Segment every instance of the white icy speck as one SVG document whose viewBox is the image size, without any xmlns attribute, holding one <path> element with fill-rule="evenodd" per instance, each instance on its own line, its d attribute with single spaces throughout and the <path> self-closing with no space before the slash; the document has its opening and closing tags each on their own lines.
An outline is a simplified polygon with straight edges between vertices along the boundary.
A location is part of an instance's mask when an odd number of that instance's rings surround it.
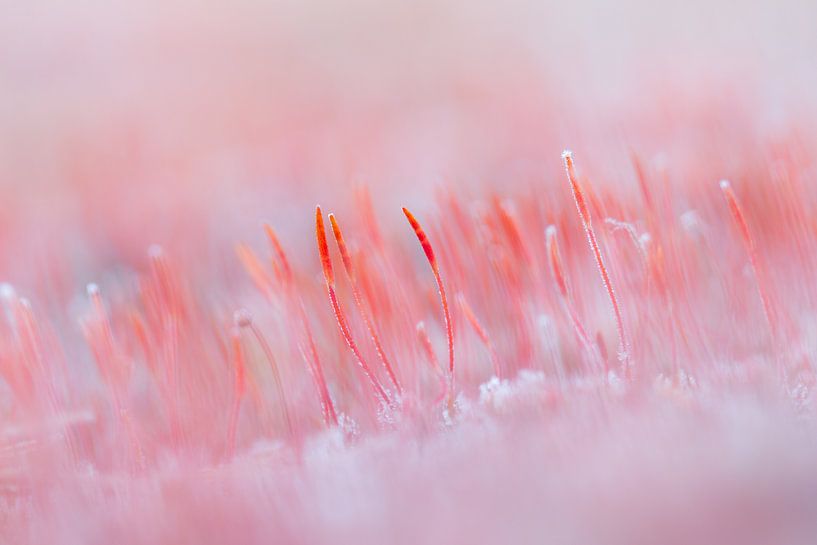
<svg viewBox="0 0 817 545">
<path fill-rule="evenodd" d="M 510 409 L 513 405 L 526 404 L 540 400 L 544 390 L 545 374 L 540 371 L 522 370 L 514 380 L 501 380 L 495 377 L 480 385 L 479 401 L 480 405 L 499 411 Z"/>
<path fill-rule="evenodd" d="M 696 211 L 694 210 L 689 210 L 680 215 L 680 221 L 683 228 L 688 231 L 693 231 L 697 229 L 700 224 L 700 220 Z"/>
<path fill-rule="evenodd" d="M 7 301 L 14 299 L 16 295 L 16 291 L 12 285 L 8 283 L 4 282 L 0 284 L 0 298 L 1 298 Z"/>
</svg>

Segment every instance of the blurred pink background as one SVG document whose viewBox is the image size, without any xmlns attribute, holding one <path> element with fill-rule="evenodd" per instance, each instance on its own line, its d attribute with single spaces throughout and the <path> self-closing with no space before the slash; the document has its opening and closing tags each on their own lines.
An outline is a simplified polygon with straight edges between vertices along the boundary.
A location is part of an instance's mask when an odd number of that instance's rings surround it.
<svg viewBox="0 0 817 545">
<path fill-rule="evenodd" d="M 280 229 L 294 229 L 317 201 L 337 209 L 351 202 L 350 187 L 363 182 L 371 186 L 377 202 L 391 212 L 401 205 L 426 206 L 442 181 L 458 190 L 523 184 L 558 166 L 560 149 L 573 146 L 580 154 L 602 140 L 609 155 L 590 157 L 613 173 L 629 167 L 626 146 L 646 146 L 645 155 L 667 151 L 653 142 L 657 125 L 669 142 L 673 128 L 718 123 L 710 113 L 716 108 L 728 122 L 745 117 L 763 128 L 813 115 L 817 41 L 812 28 L 817 12 L 814 2 L 654 2 L 639 0 L 584 2 L 330 1 L 151 2 L 3 2 L 0 12 L 0 221 L 5 226 L 0 242 L 16 251 L 1 264 L 13 282 L 32 282 L 30 266 L 62 252 L 83 256 L 83 266 L 104 268 L 106 256 L 113 263 L 143 258 L 146 246 L 154 241 L 175 248 L 198 236 L 197 249 L 219 255 L 237 239 L 256 233 L 259 219 L 273 219 Z"/>
</svg>

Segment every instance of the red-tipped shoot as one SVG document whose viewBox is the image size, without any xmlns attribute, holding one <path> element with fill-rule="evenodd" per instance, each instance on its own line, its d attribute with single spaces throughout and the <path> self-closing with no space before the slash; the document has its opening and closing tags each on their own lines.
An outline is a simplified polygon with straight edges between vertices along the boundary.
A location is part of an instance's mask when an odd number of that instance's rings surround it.
<svg viewBox="0 0 817 545">
<path fill-rule="evenodd" d="M 344 314 L 340 306 L 335 289 L 334 275 L 321 209 L 319 205 L 316 209 L 316 225 L 315 229 L 318 248 L 329 300 L 338 325 L 343 337 L 358 363 L 367 377 L 374 391 L 384 403 L 389 404 L 390 400 L 382 386 L 361 354 L 353 338 Z"/>
<path fill-rule="evenodd" d="M 449 403 L 449 407 L 453 407 L 454 395 L 454 349 L 453 328 L 446 293 L 435 255 L 431 244 L 425 232 L 415 217 L 407 208 L 403 207 L 402 210 L 413 230 L 425 254 L 433 273 L 440 297 L 446 331 L 448 347 L 448 357 Z"/>
<path fill-rule="evenodd" d="M 399 382 L 392 366 L 382 346 L 379 336 L 373 323 L 365 307 L 357 282 L 351 257 L 339 226 L 334 215 L 330 213 L 329 218 L 338 250 L 341 256 L 342 263 L 348 280 L 351 286 L 355 304 L 360 314 L 369 333 L 379 358 L 385 369 L 390 380 L 399 394 L 402 394 L 402 387 Z"/>
<path fill-rule="evenodd" d="M 765 283 L 762 273 L 760 260 L 755 243 L 739 202 L 729 181 L 721 180 L 719 184 L 725 198 L 734 222 L 738 228 L 742 240 L 749 257 L 759 296 L 772 339 L 776 339 L 777 326 L 771 299 L 765 287 Z"/>
<path fill-rule="evenodd" d="M 629 341 L 613 286 L 603 259 L 592 224 L 591 216 L 587 204 L 584 193 L 575 173 L 572 154 L 569 150 L 565 150 L 562 155 L 576 206 L 593 255 L 599 270 L 603 284 L 612 305 L 619 339 L 619 359 L 624 369 L 625 376 L 629 378 L 631 374 L 630 347 Z"/>
</svg>

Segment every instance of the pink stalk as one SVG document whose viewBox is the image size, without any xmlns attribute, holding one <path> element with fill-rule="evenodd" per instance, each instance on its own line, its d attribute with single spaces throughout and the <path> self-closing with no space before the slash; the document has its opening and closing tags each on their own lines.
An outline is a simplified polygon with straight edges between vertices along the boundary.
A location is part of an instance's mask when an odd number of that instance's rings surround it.
<svg viewBox="0 0 817 545">
<path fill-rule="evenodd" d="M 379 336 L 369 315 L 365 308 L 358 286 L 352 261 L 340 228 L 333 214 L 329 214 L 329 219 L 332 226 L 334 236 L 341 258 L 347 278 L 351 286 L 355 304 L 361 316 L 373 342 L 377 353 L 391 381 L 398 393 L 402 395 L 403 390 L 397 378 L 392 366 L 383 349 Z"/>
<path fill-rule="evenodd" d="M 485 346 L 489 353 L 493 368 L 494 374 L 497 378 L 502 379 L 503 375 L 501 369 L 499 358 L 488 333 L 481 324 L 463 294 L 457 294 L 457 299 L 466 318 L 471 325 L 477 335 Z"/>
<path fill-rule="evenodd" d="M 492 199 L 494 208 L 500 221 L 500 228 L 504 231 L 510 242 L 515 253 L 528 265 L 533 263 L 528 249 L 517 221 L 513 216 L 500 201 L 496 196 Z"/>
<path fill-rule="evenodd" d="M 648 229 L 653 238 L 646 251 L 649 275 L 655 283 L 668 315 L 666 326 L 671 345 L 672 360 L 674 373 L 677 377 L 680 367 L 678 356 L 678 343 L 676 337 L 676 330 L 682 339 L 686 338 L 684 327 L 679 318 L 675 306 L 675 299 L 668 287 L 665 269 L 667 260 L 663 250 L 665 243 L 671 250 L 672 246 L 669 227 L 672 222 L 660 221 L 655 197 L 650 187 L 643 164 L 638 154 L 633 151 L 630 156 L 646 209 L 647 216 L 646 220 Z"/>
<path fill-rule="evenodd" d="M 239 327 L 248 329 L 252 334 L 260 346 L 269 364 L 273 376 L 273 380 L 281 407 L 288 433 L 292 435 L 294 431 L 289 409 L 289 405 L 285 393 L 278 365 L 273 353 L 272 349 L 260 330 L 252 320 L 252 318 L 248 311 L 243 309 L 237 312 L 236 323 Z"/>
<path fill-rule="evenodd" d="M 337 426 L 338 422 L 337 413 L 326 383 L 322 365 L 319 356 L 312 331 L 302 298 L 295 290 L 292 270 L 287 256 L 273 228 L 265 223 L 264 229 L 276 258 L 280 264 L 281 277 L 287 302 L 294 306 L 303 329 L 303 333 L 306 339 L 307 350 L 302 352 L 317 392 L 325 425 L 330 426 Z"/>
<path fill-rule="evenodd" d="M 292 284 L 293 276 L 292 269 L 286 254 L 273 228 L 269 224 L 264 224 L 264 229 L 274 253 L 280 263 L 281 273 L 283 277 L 283 281 L 288 284 Z"/>
<path fill-rule="evenodd" d="M 182 441 L 182 429 L 180 413 L 179 374 L 179 360 L 178 355 L 179 335 L 180 303 L 172 282 L 167 259 L 161 247 L 153 245 L 149 250 L 152 278 L 158 301 L 166 366 L 165 373 L 168 396 L 168 409 L 172 439 L 175 446 L 179 446 Z"/>
<path fill-rule="evenodd" d="M 296 305 L 300 320 L 304 329 L 310 358 L 307 358 L 307 362 L 318 392 L 325 423 L 328 426 L 338 426 L 338 420 L 337 411 L 335 407 L 328 388 L 312 331 L 304 305 L 303 300 L 299 297 Z"/>
<path fill-rule="evenodd" d="M 445 290 L 435 255 L 429 239 L 417 220 L 407 208 L 403 207 L 402 210 L 413 230 L 425 254 L 433 273 L 440 297 L 447 337 L 449 362 L 448 370 L 449 388 L 448 397 L 449 408 L 453 408 L 454 394 L 454 351 L 453 328 Z"/>
<path fill-rule="evenodd" d="M 321 209 L 319 205 L 316 209 L 316 235 L 319 253 L 324 277 L 331 306 L 340 330 L 344 339 L 370 382 L 373 389 L 385 404 L 389 404 L 390 400 L 379 381 L 372 371 L 360 352 L 353 338 L 344 314 L 340 306 L 335 289 L 334 275 L 326 237 Z"/>
<path fill-rule="evenodd" d="M 87 293 L 92 303 L 95 313 L 94 327 L 86 326 L 85 331 L 87 340 L 96 359 L 101 374 L 106 380 L 112 399 L 115 416 L 122 426 L 128 438 L 136 469 L 142 470 L 145 466 L 144 452 L 124 400 L 124 391 L 127 380 L 127 370 L 116 346 L 110 322 L 97 285 L 90 283 L 87 287 Z"/>
<path fill-rule="evenodd" d="M 777 326 L 771 300 L 766 290 L 759 257 L 755 243 L 739 203 L 729 181 L 723 179 L 719 184 L 726 200 L 733 219 L 740 233 L 745 248 L 748 254 L 754 275 L 759 297 L 772 339 L 776 339 L 777 331 Z"/>
<path fill-rule="evenodd" d="M 571 187 L 575 203 L 592 252 L 600 273 L 602 281 L 611 303 L 614 313 L 619 341 L 619 358 L 627 378 L 631 377 L 630 345 L 614 289 L 602 256 L 592 224 L 590 213 L 588 209 L 584 194 L 576 176 L 571 151 L 565 150 L 562 155 L 564 160 L 567 174 Z"/>
<path fill-rule="evenodd" d="M 648 259 L 645 247 L 644 239 L 640 238 L 635 227 L 632 223 L 615 219 L 616 218 L 606 217 L 604 223 L 609 226 L 612 231 L 617 231 L 622 230 L 625 232 L 638 253 L 646 273 L 648 266 Z M 649 237 L 648 232 L 641 236 Z"/>
<path fill-rule="evenodd" d="M 50 410 L 61 421 L 65 421 L 65 414 L 64 406 L 58 397 L 54 382 L 54 377 L 47 365 L 43 355 L 41 334 L 30 303 L 27 299 L 19 298 L 16 303 L 18 330 L 19 335 L 25 350 L 30 356 L 45 386 L 46 395 Z M 78 455 L 72 430 L 65 424 L 63 430 L 65 444 L 71 457 L 71 463 L 76 467 Z"/>
<path fill-rule="evenodd" d="M 231 333 L 232 357 L 234 376 L 233 403 L 231 409 L 227 433 L 227 459 L 231 458 L 234 454 L 236 446 L 236 442 L 237 428 L 240 415 L 241 403 L 246 390 L 246 374 L 244 358 L 238 326 L 238 323 Z"/>
<path fill-rule="evenodd" d="M 446 395 L 447 386 L 446 373 L 440 366 L 437 358 L 434 352 L 433 346 L 429 337 L 425 329 L 424 323 L 422 321 L 417 324 L 416 329 L 419 341 L 432 369 L 439 378 L 441 383 L 441 391 L 439 396 L 435 401 L 435 403 L 441 401 Z"/>
<path fill-rule="evenodd" d="M 573 302 L 568 285 L 558 244 L 556 226 L 551 225 L 546 228 L 546 244 L 551 273 L 553 277 L 565 308 L 571 321 L 575 333 L 580 343 L 585 349 L 592 360 L 596 362 L 601 362 L 606 376 L 608 370 L 606 358 L 601 355 L 583 325 Z"/>
</svg>

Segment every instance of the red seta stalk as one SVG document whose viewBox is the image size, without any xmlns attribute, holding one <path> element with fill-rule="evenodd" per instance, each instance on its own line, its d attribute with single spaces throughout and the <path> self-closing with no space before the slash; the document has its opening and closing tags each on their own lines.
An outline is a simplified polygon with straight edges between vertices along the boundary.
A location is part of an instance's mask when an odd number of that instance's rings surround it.
<svg viewBox="0 0 817 545">
<path fill-rule="evenodd" d="M 771 299 L 765 287 L 765 282 L 762 272 L 761 264 L 754 240 L 740 205 L 729 181 L 723 179 L 719 184 L 723 193 L 733 219 L 740 233 L 745 248 L 748 254 L 750 262 L 755 278 L 756 285 L 772 340 L 775 340 L 777 335 L 777 325 Z"/>
<path fill-rule="evenodd" d="M 413 230 L 425 254 L 433 273 L 440 297 L 447 337 L 449 362 L 448 371 L 449 386 L 448 399 L 449 408 L 453 408 L 454 396 L 454 348 L 453 327 L 448 303 L 444 286 L 440 272 L 437 260 L 430 242 L 425 232 L 415 217 L 407 208 L 403 207 L 402 210 Z"/>
<path fill-rule="evenodd" d="M 293 273 L 287 256 L 273 228 L 265 223 L 264 229 L 277 261 L 272 262 L 274 269 L 280 272 L 280 278 L 287 303 L 294 306 L 303 330 L 306 346 L 301 352 L 312 377 L 318 396 L 325 425 L 330 426 L 338 426 L 337 412 L 328 389 L 322 366 L 303 300 L 295 289 Z M 250 260 L 241 260 L 252 278 L 257 278 L 254 263 L 260 263 L 257 258 Z M 264 273 L 264 281 L 261 285 L 266 284 L 266 273 Z M 261 289 L 260 285 L 256 282 L 257 286 Z"/>
<path fill-rule="evenodd" d="M 489 335 L 476 316 L 473 310 L 468 303 L 464 294 L 457 294 L 457 299 L 466 318 L 471 325 L 477 335 L 485 346 L 489 353 L 494 373 L 497 378 L 502 379 L 503 375 L 498 355 L 491 340 Z"/>
<path fill-rule="evenodd" d="M 402 387 L 384 350 L 378 334 L 369 314 L 366 310 L 363 301 L 357 282 L 354 269 L 350 255 L 341 231 L 334 215 L 330 213 L 328 216 L 333 230 L 333 234 L 338 248 L 347 278 L 351 286 L 355 304 L 360 314 L 369 333 L 378 355 L 391 381 L 398 393 L 402 395 Z"/>
<path fill-rule="evenodd" d="M 389 404 L 390 400 L 380 382 L 374 374 L 360 352 L 354 340 L 336 294 L 334 274 L 321 210 L 319 205 L 316 209 L 316 237 L 323 273 L 331 306 L 337 322 L 343 337 L 368 379 L 374 391 L 384 403 Z"/>
<path fill-rule="evenodd" d="M 630 345 L 614 289 L 602 256 L 592 224 L 591 217 L 582 188 L 576 176 L 573 161 L 572 152 L 565 150 L 562 155 L 565 164 L 567 175 L 571 188 L 576 206 L 592 252 L 600 273 L 602 281 L 611 303 L 614 313 L 619 341 L 619 359 L 621 363 L 626 377 L 631 378 L 631 366 Z"/>
<path fill-rule="evenodd" d="M 606 358 L 601 355 L 583 325 L 571 297 L 558 244 L 556 227 L 551 225 L 546 228 L 546 246 L 551 272 L 575 333 L 580 343 L 586 350 L 592 361 L 600 363 L 606 375 L 608 370 Z"/>
</svg>

